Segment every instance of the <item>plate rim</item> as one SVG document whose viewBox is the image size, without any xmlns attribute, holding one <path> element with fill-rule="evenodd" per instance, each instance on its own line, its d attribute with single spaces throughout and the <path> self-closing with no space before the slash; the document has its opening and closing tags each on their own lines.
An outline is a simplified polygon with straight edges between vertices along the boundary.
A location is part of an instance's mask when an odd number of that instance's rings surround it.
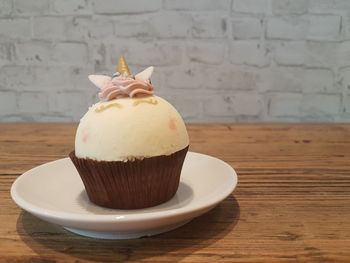
<svg viewBox="0 0 350 263">
<path fill-rule="evenodd" d="M 79 214 L 68 212 L 50 210 L 31 203 L 20 197 L 17 191 L 17 186 L 24 177 L 23 177 L 44 166 L 49 166 L 56 162 L 61 161 L 69 160 L 68 157 L 63 158 L 52 161 L 33 167 L 16 178 L 16 179 L 12 184 L 10 192 L 13 200 L 16 204 L 24 210 L 36 215 L 61 221 L 65 220 L 88 223 L 102 222 L 111 222 L 111 221 L 120 223 L 125 222 L 133 222 L 156 219 L 162 219 L 169 218 L 181 215 L 191 214 L 195 212 L 207 209 L 216 205 L 222 201 L 233 192 L 237 185 L 238 181 L 237 173 L 232 166 L 220 159 L 209 155 L 196 152 L 189 151 L 188 154 L 195 155 L 207 158 L 211 158 L 225 166 L 230 172 L 232 176 L 230 181 L 225 190 L 215 195 L 217 197 L 208 202 L 208 201 L 203 204 L 198 204 L 191 208 L 190 209 L 186 206 L 170 209 L 172 210 L 162 210 L 151 212 L 144 212 L 129 214 L 118 215 L 118 209 L 116 209 L 116 214 L 101 215 L 99 214 L 94 215 L 90 214 Z"/>
</svg>

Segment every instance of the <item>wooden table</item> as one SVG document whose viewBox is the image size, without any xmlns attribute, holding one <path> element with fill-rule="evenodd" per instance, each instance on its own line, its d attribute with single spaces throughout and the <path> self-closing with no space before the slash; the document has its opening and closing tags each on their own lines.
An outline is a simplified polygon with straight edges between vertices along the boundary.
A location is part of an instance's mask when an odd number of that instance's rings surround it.
<svg viewBox="0 0 350 263">
<path fill-rule="evenodd" d="M 115 262 L 124 260 L 152 262 L 216 262 L 220 261 L 233 262 L 350 262 L 350 125 L 310 125 L 278 124 L 188 125 L 191 141 L 191 150 L 213 155 L 231 164 L 237 171 L 239 178 L 238 186 L 234 193 L 213 210 L 179 229 L 153 237 L 134 240 L 114 241 L 95 240 L 74 235 L 65 231 L 61 227 L 44 222 L 18 208 L 11 199 L 9 191 L 12 183 L 21 173 L 37 165 L 66 156 L 73 147 L 76 124 L 0 124 L 0 262 L 52 262 L 111 261 Z"/>
</svg>

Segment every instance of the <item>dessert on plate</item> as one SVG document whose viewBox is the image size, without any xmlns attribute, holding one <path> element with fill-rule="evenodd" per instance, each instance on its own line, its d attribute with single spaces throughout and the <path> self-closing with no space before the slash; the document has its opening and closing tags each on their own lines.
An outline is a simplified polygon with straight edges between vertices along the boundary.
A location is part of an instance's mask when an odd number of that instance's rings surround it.
<svg viewBox="0 0 350 263">
<path fill-rule="evenodd" d="M 111 76 L 99 75 L 89 75 L 90 81 L 100 89 L 99 95 L 100 101 L 90 107 L 88 111 L 82 118 L 77 129 L 75 140 L 75 149 L 69 155 L 83 182 L 90 201 L 100 206 L 118 209 L 134 209 L 154 206 L 167 201 L 174 196 L 178 188 L 182 166 L 189 146 L 189 140 L 185 124 L 181 116 L 171 104 L 162 98 L 154 95 L 154 89 L 150 80 L 154 67 L 149 67 L 136 75 L 132 74 L 122 56 L 118 61 L 117 72 Z"/>
</svg>

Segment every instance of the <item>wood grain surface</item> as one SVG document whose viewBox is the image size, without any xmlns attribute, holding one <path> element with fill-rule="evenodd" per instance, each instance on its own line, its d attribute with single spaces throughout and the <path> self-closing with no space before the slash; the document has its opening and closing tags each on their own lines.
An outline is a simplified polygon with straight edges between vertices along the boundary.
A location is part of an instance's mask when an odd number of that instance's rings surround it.
<svg viewBox="0 0 350 263">
<path fill-rule="evenodd" d="M 222 159 L 232 165 L 237 171 L 239 178 L 238 186 L 231 196 L 214 209 L 179 229 L 152 237 L 133 240 L 115 241 L 96 240 L 82 237 L 69 233 L 58 226 L 47 223 L 23 211 L 15 205 L 10 196 L 10 187 L 14 180 L 23 172 L 40 164 L 64 157 L 73 149 L 76 124 L 0 124 L 0 262 L 116 262 L 120 261 L 171 262 L 350 262 L 350 125 L 318 125 L 271 124 L 257 125 L 253 124 L 213 125 L 188 124 L 191 142 L 190 150 L 212 155 Z"/>
</svg>

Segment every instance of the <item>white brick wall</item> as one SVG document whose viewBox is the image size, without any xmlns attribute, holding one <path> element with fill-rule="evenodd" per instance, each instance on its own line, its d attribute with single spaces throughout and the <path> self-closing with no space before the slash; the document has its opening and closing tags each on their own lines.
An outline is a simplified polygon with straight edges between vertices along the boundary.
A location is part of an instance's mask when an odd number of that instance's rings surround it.
<svg viewBox="0 0 350 263">
<path fill-rule="evenodd" d="M 74 0 L 70 1 L 52 0 L 0 0 L 0 121 L 76 121 L 96 99 L 97 90 L 87 79 L 88 74 L 96 72 L 110 74 L 114 69 L 118 56 L 124 55 L 135 73 L 149 64 L 157 67 L 152 79 L 157 93 L 170 101 L 176 106 L 187 121 L 199 122 L 242 121 L 350 121 L 350 0 L 125 0 Z"/>
</svg>

